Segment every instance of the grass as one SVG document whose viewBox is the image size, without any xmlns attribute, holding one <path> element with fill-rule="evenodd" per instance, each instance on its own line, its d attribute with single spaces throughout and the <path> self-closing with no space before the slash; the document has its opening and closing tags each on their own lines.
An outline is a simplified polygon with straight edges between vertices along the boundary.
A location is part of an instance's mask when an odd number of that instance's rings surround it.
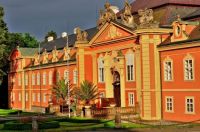
<svg viewBox="0 0 200 132">
<path fill-rule="evenodd" d="M 18 110 L 6 109 L 5 109 L 0 109 L 0 116 L 7 116 L 13 114 L 19 114 L 17 113 L 21 111 Z"/>
</svg>

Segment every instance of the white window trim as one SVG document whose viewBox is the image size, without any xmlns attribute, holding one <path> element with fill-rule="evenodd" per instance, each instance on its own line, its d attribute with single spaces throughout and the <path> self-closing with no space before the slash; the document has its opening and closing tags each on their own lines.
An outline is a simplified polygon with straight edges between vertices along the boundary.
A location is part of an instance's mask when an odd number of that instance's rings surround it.
<svg viewBox="0 0 200 132">
<path fill-rule="evenodd" d="M 105 83 L 105 68 L 104 67 L 103 58 L 101 54 L 100 57 L 98 59 L 98 83 Z M 101 72 L 100 69 L 103 69 L 103 76 L 101 76 Z"/>
<path fill-rule="evenodd" d="M 185 114 L 195 114 L 195 103 L 194 96 L 186 96 L 185 99 Z M 193 99 L 193 112 L 191 112 L 187 111 L 187 99 Z"/>
<path fill-rule="evenodd" d="M 174 100 L 173 96 L 165 96 L 165 112 L 175 113 L 174 112 Z M 167 99 L 170 98 L 172 99 L 172 110 L 168 110 L 167 107 Z"/>
<path fill-rule="evenodd" d="M 194 81 L 195 79 L 195 69 L 194 71 L 195 67 L 194 64 L 194 60 L 192 56 L 188 55 L 183 59 L 183 67 L 184 77 L 184 81 Z M 187 60 L 192 60 L 192 68 L 193 78 L 191 79 L 187 79 L 186 77 L 186 73 L 185 70 L 186 72 L 185 67 L 185 61 Z"/>
<path fill-rule="evenodd" d="M 29 82 L 28 78 L 29 80 L 28 75 L 28 74 L 29 73 L 25 74 L 25 85 L 28 86 L 28 80 Z"/>
<path fill-rule="evenodd" d="M 47 75 L 45 71 L 43 74 L 42 82 L 44 86 L 45 84 L 46 86 L 46 79 L 47 81 L 46 75 Z"/>
<path fill-rule="evenodd" d="M 77 69 L 74 69 L 73 72 L 73 84 L 77 84 L 78 82 L 78 73 Z"/>
<path fill-rule="evenodd" d="M 40 95 L 41 96 L 39 92 L 37 95 L 37 102 L 40 102 L 40 97 L 41 99 Z"/>
<path fill-rule="evenodd" d="M 50 71 L 49 74 L 49 85 L 52 85 L 53 75 L 52 71 Z"/>
<path fill-rule="evenodd" d="M 29 95 L 27 91 L 25 94 L 25 100 L 27 103 L 29 99 Z"/>
<path fill-rule="evenodd" d="M 173 61 L 172 60 L 168 58 L 169 59 L 164 60 L 163 65 L 164 77 L 164 81 L 169 82 L 173 81 L 174 80 L 173 71 Z M 166 62 L 171 62 L 171 80 L 165 78 L 165 68 Z"/>
<path fill-rule="evenodd" d="M 34 87 L 35 83 L 35 73 L 33 73 L 32 76 L 32 84 Z"/>
<path fill-rule="evenodd" d="M 128 54 L 127 52 L 125 56 L 126 60 L 126 81 L 129 82 L 134 82 L 135 80 L 135 56 L 134 52 L 130 51 L 128 51 Z M 128 62 L 129 56 L 131 56 L 133 60 L 132 59 L 132 64 L 131 65 L 133 65 L 133 72 L 132 70 L 133 74 L 132 72 L 133 79 L 132 80 L 128 80 L 128 66 L 130 66 L 130 63 L 129 65 Z"/>
<path fill-rule="evenodd" d="M 65 70 L 64 73 L 64 78 L 66 85 L 69 80 L 69 70 Z"/>
<path fill-rule="evenodd" d="M 21 97 L 22 99 L 21 94 L 21 93 L 18 93 L 18 101 L 21 102 Z"/>
<path fill-rule="evenodd" d="M 128 95 L 128 106 L 135 106 L 135 93 L 133 92 L 129 92 Z M 133 96 L 133 104 L 131 104 L 130 97 L 132 94 Z"/>
<path fill-rule="evenodd" d="M 40 73 L 37 73 L 37 85 L 40 85 Z"/>
</svg>

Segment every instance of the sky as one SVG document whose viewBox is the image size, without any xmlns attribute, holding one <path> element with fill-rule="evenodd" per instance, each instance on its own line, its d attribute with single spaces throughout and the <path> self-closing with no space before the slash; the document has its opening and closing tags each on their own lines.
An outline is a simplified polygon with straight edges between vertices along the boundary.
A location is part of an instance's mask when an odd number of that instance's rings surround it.
<svg viewBox="0 0 200 132">
<path fill-rule="evenodd" d="M 7 24 L 9 31 L 12 32 L 29 33 L 37 38 L 37 39 L 42 40 L 48 31 L 52 30 L 57 32 L 57 35 L 60 36 L 62 32 L 73 33 L 73 29 L 76 27 L 80 27 L 82 29 L 87 29 L 96 26 L 96 22 L 98 18 L 99 13 L 98 12 L 99 10 L 104 8 L 104 3 L 105 5 L 106 0 L 0 0 L 0 5 L 4 7 L 5 15 L 4 19 Z M 124 0 L 108 0 L 112 5 L 117 6 L 122 9 L 124 5 Z M 131 2 L 134 0 L 128 0 Z"/>
</svg>

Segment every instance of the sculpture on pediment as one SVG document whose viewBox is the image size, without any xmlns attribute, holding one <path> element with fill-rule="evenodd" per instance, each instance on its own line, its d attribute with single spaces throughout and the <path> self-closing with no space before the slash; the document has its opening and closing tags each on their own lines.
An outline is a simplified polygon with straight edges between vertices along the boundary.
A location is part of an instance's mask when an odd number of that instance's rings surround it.
<svg viewBox="0 0 200 132">
<path fill-rule="evenodd" d="M 55 46 L 53 51 L 52 52 L 52 62 L 57 62 L 58 60 L 58 52 L 56 48 L 56 46 Z"/>
<path fill-rule="evenodd" d="M 109 22 L 113 20 L 117 20 L 117 17 L 115 13 L 111 8 L 111 6 L 109 2 L 106 2 L 104 6 L 105 10 L 103 11 L 104 10 L 100 10 L 99 15 L 100 15 L 98 21 L 97 20 L 97 25 L 99 29 L 107 22 Z"/>
<path fill-rule="evenodd" d="M 142 9 L 138 10 L 138 15 L 140 16 L 139 21 L 140 23 L 139 28 L 153 28 L 158 27 L 159 23 L 158 25 L 158 22 L 154 21 L 153 12 L 153 10 L 151 9 L 147 9 L 147 8 L 143 10 Z"/>
<path fill-rule="evenodd" d="M 70 58 L 70 49 L 66 47 L 62 50 L 64 51 L 63 61 L 69 60 Z"/>
<path fill-rule="evenodd" d="M 132 27 L 136 27 L 136 25 L 134 21 L 134 18 L 131 12 L 131 6 L 127 0 L 125 2 L 124 12 L 121 14 L 122 23 L 127 26 Z"/>
<path fill-rule="evenodd" d="M 41 54 L 37 53 L 34 58 L 34 65 L 38 65 L 40 61 L 40 55 Z"/>
<path fill-rule="evenodd" d="M 46 48 L 42 55 L 43 57 L 43 64 L 49 63 L 48 62 L 48 54 L 46 50 Z"/>
<path fill-rule="evenodd" d="M 81 30 L 78 26 L 76 29 L 77 41 L 88 41 L 88 33 L 85 31 L 81 31 Z"/>
</svg>

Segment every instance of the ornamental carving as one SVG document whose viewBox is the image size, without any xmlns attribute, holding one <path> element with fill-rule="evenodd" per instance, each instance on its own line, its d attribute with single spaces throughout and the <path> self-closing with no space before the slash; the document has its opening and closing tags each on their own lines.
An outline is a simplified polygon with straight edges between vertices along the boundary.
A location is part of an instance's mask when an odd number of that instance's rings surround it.
<svg viewBox="0 0 200 132">
<path fill-rule="evenodd" d="M 142 9 L 138 10 L 138 15 L 140 16 L 139 21 L 140 23 L 139 28 L 155 28 L 159 26 L 158 22 L 154 21 L 153 12 L 153 10 L 151 9 L 147 9 L 147 8 L 143 10 Z"/>
<path fill-rule="evenodd" d="M 44 64 L 48 63 L 48 54 L 46 50 L 46 48 L 42 55 L 43 56 L 43 60 L 42 63 Z"/>
<path fill-rule="evenodd" d="M 66 47 L 62 50 L 64 51 L 63 61 L 70 60 L 70 49 Z"/>
<path fill-rule="evenodd" d="M 111 22 L 113 20 L 117 20 L 117 17 L 115 13 L 111 8 L 111 6 L 109 2 L 106 2 L 104 6 L 105 8 L 105 10 L 100 10 L 99 14 L 99 18 L 97 22 L 97 25 L 99 29 L 107 22 Z"/>
<path fill-rule="evenodd" d="M 37 53 L 34 58 L 34 65 L 38 65 L 40 60 L 40 56 L 39 53 Z"/>
<path fill-rule="evenodd" d="M 53 51 L 52 52 L 52 62 L 57 62 L 58 60 L 58 52 L 56 48 L 56 46 L 55 46 Z"/>
<path fill-rule="evenodd" d="M 77 37 L 77 41 L 88 41 L 87 36 L 88 38 L 88 33 L 85 31 L 81 31 L 81 30 L 78 26 L 75 30 Z"/>
<path fill-rule="evenodd" d="M 117 27 L 116 27 L 113 25 L 111 25 L 108 32 L 107 37 L 106 35 L 105 39 L 114 39 L 114 38 L 122 36 L 122 34 L 118 31 Z"/>
<path fill-rule="evenodd" d="M 121 19 L 123 24 L 129 27 L 134 27 L 132 28 L 136 27 L 136 25 L 134 21 L 134 18 L 131 12 L 131 6 L 128 1 L 129 0 L 126 0 L 125 3 L 124 11 L 121 15 Z"/>
</svg>

